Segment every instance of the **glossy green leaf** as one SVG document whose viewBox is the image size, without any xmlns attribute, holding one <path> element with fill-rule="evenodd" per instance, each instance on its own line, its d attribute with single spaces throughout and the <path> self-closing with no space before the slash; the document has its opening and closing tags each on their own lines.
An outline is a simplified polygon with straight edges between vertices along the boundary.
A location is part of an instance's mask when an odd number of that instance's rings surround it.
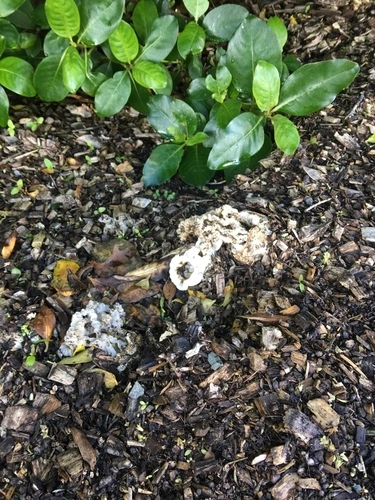
<svg viewBox="0 0 375 500">
<path fill-rule="evenodd" d="M 174 99 L 170 97 L 158 95 L 153 97 L 150 101 L 149 106 L 148 120 L 153 128 L 160 134 L 168 137 L 168 127 L 175 126 L 179 128 L 188 138 L 195 133 L 197 126 L 197 118 L 196 114 L 192 108 L 182 100 Z"/>
<path fill-rule="evenodd" d="M 183 153 L 184 150 L 183 145 L 175 144 L 162 144 L 155 148 L 146 162 L 143 169 L 143 177 L 142 177 L 145 187 L 148 187 L 154 185 L 159 185 L 165 182 L 175 175 L 179 168 Z"/>
<path fill-rule="evenodd" d="M 349 60 L 341 59 L 335 59 L 326 61 L 307 64 L 301 67 L 289 76 L 281 88 L 279 104 L 273 110 L 296 116 L 304 116 L 315 112 L 329 105 L 335 98 L 337 94 L 349 86 L 359 72 L 359 65 Z"/>
<path fill-rule="evenodd" d="M 168 81 L 165 73 L 161 67 L 157 64 L 150 61 L 138 61 L 132 70 L 132 74 L 135 81 L 144 87 L 151 89 L 160 89 L 167 86 Z"/>
<path fill-rule="evenodd" d="M 204 68 L 201 60 L 200 57 L 195 55 L 195 56 L 191 57 L 189 61 L 188 62 L 188 68 L 187 66 L 189 76 L 192 80 L 203 77 L 204 72 Z"/>
<path fill-rule="evenodd" d="M 71 46 L 67 50 L 64 57 L 62 65 L 62 72 L 63 82 L 65 86 L 69 92 L 74 94 L 84 83 L 86 78 L 85 70 L 85 66 L 84 62 L 77 49 Z"/>
<path fill-rule="evenodd" d="M 164 64 L 160 63 L 152 63 L 158 65 L 162 73 L 164 73 L 165 78 L 165 82 L 164 82 L 162 87 L 153 87 L 152 89 L 155 93 L 156 94 L 160 94 L 170 96 L 172 92 L 174 83 L 170 72 L 166 66 Z"/>
<path fill-rule="evenodd" d="M 217 66 L 216 75 L 216 79 L 210 74 L 206 77 L 205 84 L 207 88 L 212 94 L 212 98 L 221 104 L 225 100 L 227 90 L 232 80 L 232 76 L 230 72 L 226 66 Z"/>
<path fill-rule="evenodd" d="M 188 99 L 186 101 L 193 109 L 202 114 L 208 119 L 209 112 L 212 107 L 214 102 L 211 96 L 211 92 L 206 88 L 205 83 L 205 78 L 197 78 L 192 81 L 187 90 Z"/>
<path fill-rule="evenodd" d="M 252 96 L 252 88 L 254 71 L 259 60 L 264 60 L 274 65 L 279 71 L 281 68 L 281 49 L 277 38 L 272 29 L 263 21 L 257 18 L 252 17 L 244 20 L 241 24 L 228 44 L 227 55 L 227 66 L 233 77 L 233 83 L 238 91 L 248 96 Z"/>
<path fill-rule="evenodd" d="M 44 101 L 48 102 L 61 101 L 67 96 L 68 92 L 63 82 L 62 69 L 62 55 L 52 55 L 42 60 L 36 68 L 34 76 L 34 86 L 39 97 Z"/>
<path fill-rule="evenodd" d="M 217 120 L 217 114 L 219 109 L 221 105 L 217 103 L 212 107 L 208 121 L 205 125 L 203 131 L 208 135 L 208 139 L 205 141 L 204 146 L 208 148 L 212 148 L 219 139 L 223 132 L 223 128 L 219 127 Z"/>
<path fill-rule="evenodd" d="M 81 30 L 79 37 L 80 41 L 90 46 L 93 45 L 98 45 L 107 40 L 120 22 L 124 11 L 125 0 L 98 0 L 94 1 L 90 0 L 81 0 L 80 4 Z"/>
<path fill-rule="evenodd" d="M 195 78 L 190 84 L 187 90 L 187 95 L 188 93 L 189 98 L 195 101 L 204 101 L 211 98 L 211 94 L 210 90 L 206 86 L 206 78 Z"/>
<path fill-rule="evenodd" d="M 30 1 L 31 0 L 26 0 L 19 8 L 10 15 L 6 17 L 11 23 L 20 28 L 27 30 L 34 30 L 35 26 L 36 26 L 36 22 L 34 18 L 34 8 Z"/>
<path fill-rule="evenodd" d="M 0 60 L 0 84 L 12 91 L 20 95 L 27 97 L 32 97 L 37 94 L 33 85 L 33 79 L 34 69 L 26 60 L 11 56 Z"/>
<path fill-rule="evenodd" d="M 133 25 L 136 32 L 140 40 L 144 42 L 149 35 L 150 34 L 153 22 L 158 18 L 158 13 L 157 8 L 153 0 L 140 0 L 136 5 L 133 12 L 132 19 Z"/>
<path fill-rule="evenodd" d="M 203 27 L 205 30 L 208 37 L 214 40 L 221 41 L 229 41 L 244 19 L 249 16 L 248 10 L 244 7 L 234 4 L 227 4 L 215 8 L 208 12 L 203 21 Z"/>
<path fill-rule="evenodd" d="M 37 36 L 35 42 L 31 48 L 26 49 L 26 53 L 29 58 L 33 58 L 33 59 L 41 55 L 42 51 L 42 44 L 40 39 L 39 36 Z"/>
<path fill-rule="evenodd" d="M 45 11 L 48 22 L 52 30 L 59 36 L 71 39 L 75 35 L 77 34 L 80 28 L 80 17 L 77 5 L 73 0 L 46 0 L 45 5 Z"/>
<path fill-rule="evenodd" d="M 167 57 L 174 47 L 178 36 L 178 22 L 175 16 L 167 15 L 156 19 L 152 25 L 152 29 L 147 38 L 141 54 L 140 59 L 156 62 L 160 62 Z"/>
<path fill-rule="evenodd" d="M 19 48 L 22 50 L 27 50 L 32 48 L 37 43 L 38 39 L 36 35 L 35 34 L 26 32 L 22 32 L 21 34 L 20 32 L 19 43 Z"/>
<path fill-rule="evenodd" d="M 9 117 L 8 113 L 9 109 L 9 100 L 6 93 L 4 89 L 0 85 L 0 127 L 6 127 Z"/>
<path fill-rule="evenodd" d="M 216 119 L 217 123 L 220 128 L 225 128 L 234 118 L 240 114 L 242 103 L 239 99 L 231 99 L 223 102 L 220 106 L 217 112 Z"/>
<path fill-rule="evenodd" d="M 202 132 L 196 132 L 194 135 L 187 139 L 185 144 L 188 146 L 192 146 L 203 143 L 204 142 L 208 139 L 209 136 L 206 133 Z"/>
<path fill-rule="evenodd" d="M 245 173 L 247 169 L 251 170 L 255 170 L 261 160 L 268 157 L 271 153 L 273 149 L 273 144 L 269 137 L 266 134 L 264 137 L 264 142 L 260 150 L 249 158 L 244 161 L 238 165 L 226 168 L 224 171 L 224 175 L 227 182 L 231 182 L 236 175 Z"/>
<path fill-rule="evenodd" d="M 14 12 L 23 4 L 25 0 L 1 0 L 0 5 L 0 18 L 6 17 L 13 13 Z"/>
<path fill-rule="evenodd" d="M 128 101 L 128 105 L 132 107 L 141 113 L 146 114 L 148 113 L 148 103 L 151 95 L 145 87 L 141 86 L 133 80 L 131 82 L 131 93 Z"/>
<path fill-rule="evenodd" d="M 187 24 L 178 38 L 177 43 L 178 50 L 181 56 L 184 58 L 191 53 L 194 55 L 200 54 L 203 50 L 205 46 L 205 41 L 206 37 L 205 32 L 196 22 L 192 21 Z"/>
<path fill-rule="evenodd" d="M 68 48 L 70 44 L 69 39 L 61 37 L 56 34 L 52 31 L 49 31 L 45 37 L 43 47 L 44 53 L 48 56 L 54 55 L 61 54 Z"/>
<path fill-rule="evenodd" d="M 210 169 L 215 170 L 224 169 L 228 166 L 237 165 L 256 153 L 262 146 L 264 141 L 263 118 L 251 113 L 243 113 L 231 121 L 220 136 L 218 140 L 213 146 L 208 159 L 208 165 Z"/>
<path fill-rule="evenodd" d="M 281 48 L 283 48 L 286 42 L 288 37 L 288 33 L 286 28 L 282 20 L 278 17 L 273 16 L 275 17 L 270 17 L 268 20 L 268 25 L 274 32 L 277 37 L 278 40 Z"/>
<path fill-rule="evenodd" d="M 290 72 L 287 66 L 283 61 L 282 63 L 282 68 L 280 74 L 280 85 L 282 85 L 287 79 L 290 75 Z"/>
<path fill-rule="evenodd" d="M 113 77 L 105 81 L 98 89 L 95 95 L 95 106 L 98 116 L 104 117 L 111 116 L 119 112 L 126 104 L 129 98 L 131 90 L 131 85 L 129 76 L 126 71 L 121 71 L 116 73 L 115 73 Z"/>
<path fill-rule="evenodd" d="M 107 76 L 99 71 L 93 73 L 89 71 L 90 72 L 86 72 L 86 78 L 84 82 L 81 87 L 83 91 L 84 92 L 90 96 L 94 97 L 98 89 L 108 78 Z"/>
<path fill-rule="evenodd" d="M 5 49 L 5 37 L 2 35 L 0 35 L 0 57 L 1 57 Z"/>
<path fill-rule="evenodd" d="M 283 64 L 285 64 L 289 71 L 292 72 L 296 71 L 296 70 L 302 66 L 301 62 L 294 55 L 288 54 L 283 59 Z"/>
<path fill-rule="evenodd" d="M 183 0 L 183 2 L 185 6 L 188 11 L 194 18 L 196 22 L 197 22 L 200 17 L 208 10 L 209 6 L 209 1 L 207 0 Z"/>
<path fill-rule="evenodd" d="M 300 137 L 298 131 L 296 127 L 289 119 L 282 115 L 275 115 L 270 118 L 274 128 L 274 136 L 277 147 L 286 154 L 291 155 L 297 150 L 300 141 Z"/>
<path fill-rule="evenodd" d="M 171 126 L 167 128 L 167 133 L 169 134 L 170 138 L 171 141 L 177 144 L 180 144 L 185 143 L 186 136 L 185 135 L 178 126 Z"/>
<path fill-rule="evenodd" d="M 45 7 L 44 3 L 39 3 L 35 9 L 34 8 L 33 16 L 38 26 L 42 27 L 44 29 L 49 29 L 49 26 L 47 18 L 45 12 Z"/>
<path fill-rule="evenodd" d="M 256 101 L 258 108 L 262 111 L 269 111 L 278 103 L 280 90 L 280 78 L 278 70 L 274 65 L 260 59 L 257 64 L 254 72 L 253 85 L 253 95 Z"/>
<path fill-rule="evenodd" d="M 133 29 L 127 22 L 121 21 L 113 33 L 109 36 L 109 44 L 112 52 L 117 59 L 122 62 L 128 63 L 135 59 L 138 53 L 139 49 L 139 45 L 136 33 Z"/>
<path fill-rule="evenodd" d="M 180 165 L 178 173 L 182 180 L 186 183 L 193 186 L 200 187 L 204 186 L 213 176 L 214 172 L 208 168 L 207 163 L 209 149 L 204 147 L 200 143 L 191 147 L 186 148 Z"/>
<path fill-rule="evenodd" d="M 0 19 L 0 35 L 5 38 L 5 47 L 8 49 L 17 49 L 19 44 L 19 32 L 12 23 L 5 19 Z"/>
</svg>

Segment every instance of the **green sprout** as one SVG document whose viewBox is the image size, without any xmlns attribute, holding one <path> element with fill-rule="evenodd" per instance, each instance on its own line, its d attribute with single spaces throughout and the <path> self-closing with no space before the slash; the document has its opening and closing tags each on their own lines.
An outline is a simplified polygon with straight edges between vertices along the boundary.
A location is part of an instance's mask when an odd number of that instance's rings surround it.
<svg viewBox="0 0 375 500">
<path fill-rule="evenodd" d="M 36 346 L 33 344 L 32 343 L 30 353 L 26 358 L 24 363 L 26 367 L 31 367 L 35 364 L 36 360 L 35 351 L 36 353 Z"/>
<path fill-rule="evenodd" d="M 54 173 L 54 167 L 52 162 L 48 158 L 44 158 L 44 163 L 45 167 L 49 173 Z"/>
<path fill-rule="evenodd" d="M 41 124 L 43 124 L 44 120 L 44 118 L 43 117 L 39 117 L 32 120 L 31 120 L 26 123 L 26 127 L 30 129 L 34 132 L 36 131 Z"/>
<path fill-rule="evenodd" d="M 145 401 L 141 400 L 139 403 L 139 407 L 141 411 L 145 411 L 147 409 L 148 403 Z"/>
<path fill-rule="evenodd" d="M 300 274 L 298 279 L 299 283 L 299 288 L 302 293 L 304 293 L 306 291 L 306 287 L 304 283 L 304 278 L 302 274 Z"/>
<path fill-rule="evenodd" d="M 330 253 L 328 252 L 324 252 L 322 261 L 323 265 L 327 265 L 331 257 Z"/>
<path fill-rule="evenodd" d="M 98 207 L 95 211 L 94 209 L 94 214 L 97 215 L 99 215 L 105 212 L 106 210 L 106 208 L 104 207 Z"/>
<path fill-rule="evenodd" d="M 9 136 L 14 137 L 15 135 L 15 126 L 12 120 L 10 118 L 7 122 L 7 128 Z"/>
<path fill-rule="evenodd" d="M 11 193 L 11 195 L 15 195 L 20 193 L 22 190 L 24 186 L 23 181 L 22 179 L 18 179 L 16 183 L 16 186 L 12 188 Z"/>
</svg>

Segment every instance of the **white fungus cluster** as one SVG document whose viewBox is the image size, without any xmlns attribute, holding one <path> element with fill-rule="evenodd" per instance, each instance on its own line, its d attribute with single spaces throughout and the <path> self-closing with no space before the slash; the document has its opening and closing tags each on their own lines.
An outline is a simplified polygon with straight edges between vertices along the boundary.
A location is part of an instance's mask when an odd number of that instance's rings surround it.
<svg viewBox="0 0 375 500">
<path fill-rule="evenodd" d="M 197 238 L 196 244 L 181 255 L 176 255 L 170 262 L 170 278 L 178 289 L 185 290 L 200 283 L 212 262 L 213 257 L 223 243 L 228 244 L 235 259 L 240 263 L 250 265 L 264 257 L 268 252 L 268 237 L 270 233 L 268 226 L 268 218 L 244 211 L 240 212 L 228 205 L 224 205 L 201 216 L 194 216 L 181 222 L 178 229 L 178 233 L 182 242 Z"/>
<path fill-rule="evenodd" d="M 90 301 L 86 307 L 80 311 L 76 312 L 72 317 L 71 323 L 63 342 L 59 349 L 59 356 L 72 356 L 78 346 L 94 346 L 104 351 L 111 356 L 116 356 L 119 351 L 126 346 L 125 338 L 126 334 L 123 327 L 125 312 L 122 306 L 117 303 L 110 307 L 108 305 L 94 301 Z"/>
</svg>

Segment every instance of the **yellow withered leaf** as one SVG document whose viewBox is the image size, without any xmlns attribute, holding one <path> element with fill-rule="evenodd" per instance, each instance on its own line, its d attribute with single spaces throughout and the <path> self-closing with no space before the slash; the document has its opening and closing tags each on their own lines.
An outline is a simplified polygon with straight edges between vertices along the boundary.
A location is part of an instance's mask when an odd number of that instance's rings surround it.
<svg viewBox="0 0 375 500">
<path fill-rule="evenodd" d="M 234 289 L 234 284 L 232 280 L 229 280 L 229 282 L 227 286 L 225 286 L 224 291 L 224 300 L 222 304 L 221 303 L 222 307 L 226 307 L 230 302 L 232 298 L 232 293 Z"/>
<path fill-rule="evenodd" d="M 17 234 L 14 230 L 7 239 L 2 249 L 2 250 L 1 254 L 4 259 L 9 259 L 14 249 L 16 242 L 17 238 Z"/>
<path fill-rule="evenodd" d="M 206 295 L 202 292 L 198 290 L 194 290 L 188 289 L 188 295 L 198 299 L 202 300 L 206 299 Z"/>
<path fill-rule="evenodd" d="M 70 260 L 59 260 L 56 264 L 53 273 L 53 279 L 51 285 L 56 291 L 62 295 L 67 296 L 71 295 L 76 291 L 71 288 L 68 277 L 70 272 L 74 274 L 78 271 L 80 267 L 78 263 L 74 261 Z"/>
<path fill-rule="evenodd" d="M 118 385 L 117 379 L 116 378 L 114 374 L 103 369 L 99 368 L 93 368 L 88 371 L 92 372 L 101 373 L 104 375 L 104 384 L 107 389 L 112 389 Z"/>
</svg>

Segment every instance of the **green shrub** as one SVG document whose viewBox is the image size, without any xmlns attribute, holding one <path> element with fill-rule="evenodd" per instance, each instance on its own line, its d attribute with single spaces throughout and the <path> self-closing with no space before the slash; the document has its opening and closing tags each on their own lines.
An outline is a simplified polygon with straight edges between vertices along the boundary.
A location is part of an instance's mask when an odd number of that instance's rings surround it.
<svg viewBox="0 0 375 500">
<path fill-rule="evenodd" d="M 146 114 L 152 126 L 166 141 L 154 149 L 144 166 L 143 177 L 146 186 L 161 184 L 178 173 L 185 182 L 197 186 L 205 185 L 217 170 L 223 170 L 228 182 L 236 174 L 256 167 L 259 160 L 269 155 L 275 143 L 280 150 L 289 155 L 295 152 L 299 144 L 299 133 L 287 116 L 301 116 L 313 113 L 329 105 L 342 90 L 349 86 L 359 71 L 359 65 L 348 60 L 336 59 L 302 65 L 291 55 L 283 56 L 283 47 L 287 39 L 287 31 L 280 18 L 272 17 L 266 22 L 252 15 L 243 7 L 232 3 L 209 10 L 208 0 L 184 0 L 185 15 L 169 11 L 167 0 L 143 0 L 125 5 L 125 0 L 48 0 L 35 8 L 30 0 L 0 0 L 0 126 L 7 127 L 9 103 L 5 88 L 26 97 L 38 96 L 43 101 L 61 101 L 70 93 L 83 92 L 93 97 L 96 111 L 101 118 L 116 114 L 127 104 Z"/>
</svg>

